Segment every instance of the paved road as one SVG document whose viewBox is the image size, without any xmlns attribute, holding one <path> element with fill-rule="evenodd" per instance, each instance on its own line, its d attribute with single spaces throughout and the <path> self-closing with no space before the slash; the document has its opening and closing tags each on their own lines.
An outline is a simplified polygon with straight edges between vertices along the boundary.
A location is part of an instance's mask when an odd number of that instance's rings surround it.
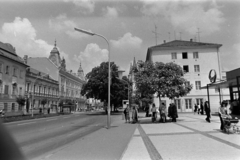
<svg viewBox="0 0 240 160">
<path fill-rule="evenodd" d="M 29 159 L 33 159 L 45 156 L 50 152 L 51 152 L 67 145 L 76 140 L 81 138 L 102 128 L 106 126 L 106 122 L 107 118 L 106 115 L 99 112 L 94 112 L 86 114 L 80 114 L 64 115 L 55 117 L 40 119 L 16 122 L 5 124 L 14 138 L 21 148 L 25 156 Z"/>
</svg>

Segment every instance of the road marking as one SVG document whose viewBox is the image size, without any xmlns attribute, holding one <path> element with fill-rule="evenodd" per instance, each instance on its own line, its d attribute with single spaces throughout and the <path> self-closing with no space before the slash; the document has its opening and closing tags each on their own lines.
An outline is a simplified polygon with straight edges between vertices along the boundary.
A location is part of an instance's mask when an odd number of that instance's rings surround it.
<svg viewBox="0 0 240 160">
<path fill-rule="evenodd" d="M 57 120 L 57 118 L 53 119 L 46 120 L 49 121 Z"/>
<path fill-rule="evenodd" d="M 71 118 L 69 117 L 62 117 L 65 118 Z"/>
<path fill-rule="evenodd" d="M 25 125 L 35 123 L 37 122 L 30 122 L 28 123 L 22 123 L 17 125 Z"/>
</svg>

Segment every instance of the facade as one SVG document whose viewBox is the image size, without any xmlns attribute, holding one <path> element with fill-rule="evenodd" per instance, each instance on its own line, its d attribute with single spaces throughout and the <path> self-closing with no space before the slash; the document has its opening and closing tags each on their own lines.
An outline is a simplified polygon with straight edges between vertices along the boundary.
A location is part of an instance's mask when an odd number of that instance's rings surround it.
<svg viewBox="0 0 240 160">
<path fill-rule="evenodd" d="M 215 70 L 218 77 L 217 79 L 218 81 L 222 80 L 222 74 L 220 61 L 219 57 L 221 44 L 205 43 L 189 41 L 175 40 L 167 43 L 165 42 L 162 44 L 148 48 L 147 54 L 146 61 L 161 62 L 166 63 L 173 62 L 181 66 L 185 72 L 184 77 L 193 87 L 190 93 L 184 97 L 174 100 L 174 102 L 177 106 L 179 112 L 193 112 L 194 104 L 198 104 L 207 100 L 207 90 L 201 90 L 201 86 L 205 86 L 210 83 L 209 78 L 209 70 Z M 219 90 L 211 89 L 210 88 L 209 93 L 211 97 L 211 102 L 212 111 L 216 111 L 219 106 Z M 230 96 L 228 90 L 221 90 L 222 99 L 226 99 Z M 163 98 L 167 106 L 172 103 L 169 99 Z M 158 98 L 154 98 L 154 102 L 158 107 L 159 103 Z"/>
<path fill-rule="evenodd" d="M 0 109 L 4 109 L 6 114 L 16 115 L 18 114 L 22 114 L 22 107 L 19 107 L 17 102 L 16 101 L 16 97 L 19 96 L 24 96 L 25 90 L 25 80 L 26 68 L 29 66 L 24 63 L 22 58 L 19 57 L 16 53 L 15 49 L 11 44 L 5 43 L 0 42 Z"/>
<path fill-rule="evenodd" d="M 32 68 L 28 68 L 26 74 L 26 79 L 25 94 L 27 98 L 26 105 L 26 113 L 30 113 L 33 106 L 33 112 L 39 112 L 39 109 L 47 109 L 51 109 L 51 112 L 56 112 L 56 107 L 52 106 L 57 106 L 59 99 L 59 85 L 58 81 L 54 80 L 48 75 Z M 45 105 L 43 106 L 42 102 L 43 100 L 47 100 Z"/>
<path fill-rule="evenodd" d="M 55 45 L 50 54 L 49 58 L 45 57 L 29 57 L 29 59 L 26 55 L 24 59 L 26 63 L 27 64 L 33 68 L 42 72 L 50 75 L 51 78 L 57 81 L 58 81 L 59 85 L 59 98 L 62 99 L 69 99 L 73 100 L 76 104 L 77 108 L 75 109 L 84 108 L 85 104 L 86 98 L 82 96 L 80 94 L 82 86 L 85 81 L 84 74 L 83 70 L 80 63 L 80 65 L 78 71 L 78 73 L 73 73 L 72 70 L 68 71 L 66 69 L 66 65 L 65 60 L 64 58 L 60 59 L 60 53 L 57 48 L 56 46 L 56 42 L 55 41 Z"/>
</svg>

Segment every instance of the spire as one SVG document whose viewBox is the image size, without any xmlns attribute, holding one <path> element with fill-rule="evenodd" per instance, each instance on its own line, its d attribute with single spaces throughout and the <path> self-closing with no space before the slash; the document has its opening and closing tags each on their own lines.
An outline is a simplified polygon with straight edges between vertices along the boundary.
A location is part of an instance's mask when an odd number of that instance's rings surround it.
<svg viewBox="0 0 240 160">
<path fill-rule="evenodd" d="M 136 64 L 135 56 L 133 62 L 133 67 L 134 67 L 138 66 Z"/>
<path fill-rule="evenodd" d="M 56 47 L 56 39 L 55 37 L 55 42 L 54 46 Z"/>
<path fill-rule="evenodd" d="M 81 61 L 80 64 L 78 71 L 78 77 L 83 80 L 84 78 L 84 72 L 81 66 Z"/>
</svg>

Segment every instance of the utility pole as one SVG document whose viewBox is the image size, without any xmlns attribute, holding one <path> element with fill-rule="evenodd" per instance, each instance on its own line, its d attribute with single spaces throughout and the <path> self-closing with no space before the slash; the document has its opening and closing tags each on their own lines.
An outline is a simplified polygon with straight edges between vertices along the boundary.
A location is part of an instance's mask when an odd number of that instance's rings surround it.
<svg viewBox="0 0 240 160">
<path fill-rule="evenodd" d="M 159 35 L 161 34 L 157 32 L 157 27 L 155 23 L 155 31 L 151 31 L 155 34 L 156 45 L 157 45 L 157 41 L 158 35 Z"/>
</svg>

